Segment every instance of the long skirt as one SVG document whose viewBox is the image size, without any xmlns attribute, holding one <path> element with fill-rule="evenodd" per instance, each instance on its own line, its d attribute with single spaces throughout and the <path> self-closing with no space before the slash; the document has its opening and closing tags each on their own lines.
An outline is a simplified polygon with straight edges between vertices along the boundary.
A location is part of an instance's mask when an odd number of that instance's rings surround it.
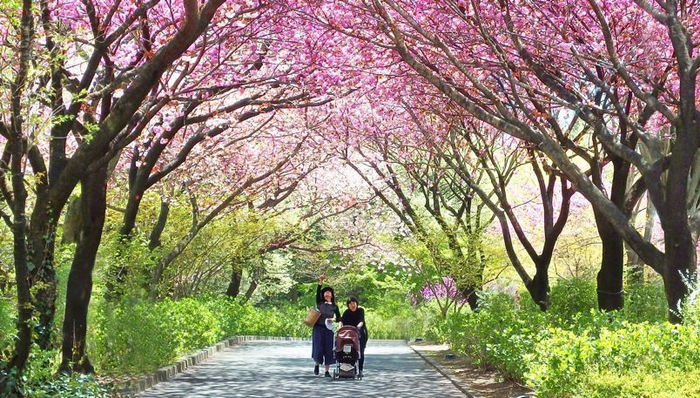
<svg viewBox="0 0 700 398">
<path fill-rule="evenodd" d="M 312 333 L 312 357 L 315 362 L 320 364 L 331 365 L 336 363 L 335 354 L 333 349 L 334 341 L 334 333 L 324 326 L 314 325 Z"/>
</svg>

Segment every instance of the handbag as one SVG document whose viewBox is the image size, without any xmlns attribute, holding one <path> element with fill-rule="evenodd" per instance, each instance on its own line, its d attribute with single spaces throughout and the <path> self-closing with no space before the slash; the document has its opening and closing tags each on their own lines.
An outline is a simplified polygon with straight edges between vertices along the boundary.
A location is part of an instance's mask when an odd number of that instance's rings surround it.
<svg viewBox="0 0 700 398">
<path fill-rule="evenodd" d="M 315 307 L 311 307 L 308 312 L 303 322 L 306 326 L 312 327 L 315 325 L 321 314 L 321 312 Z"/>
</svg>

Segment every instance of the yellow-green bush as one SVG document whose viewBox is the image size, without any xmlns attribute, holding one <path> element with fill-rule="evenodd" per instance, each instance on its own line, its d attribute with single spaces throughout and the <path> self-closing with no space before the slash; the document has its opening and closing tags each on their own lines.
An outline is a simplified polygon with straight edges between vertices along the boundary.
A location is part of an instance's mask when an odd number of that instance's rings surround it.
<svg viewBox="0 0 700 398">
<path fill-rule="evenodd" d="M 144 301 L 126 299 L 118 303 L 102 304 L 96 308 L 89 330 L 88 341 L 88 352 L 98 372 L 115 373 L 138 373 L 150 371 L 175 360 L 178 355 L 178 343 L 173 326 L 169 318 L 152 303 Z"/>
<path fill-rule="evenodd" d="M 700 343 L 700 332 L 693 326 L 672 325 L 667 323 L 649 324 L 622 323 L 619 327 L 601 330 L 597 335 L 586 333 L 578 334 L 562 329 L 549 329 L 547 338 L 541 340 L 532 354 L 527 355 L 529 369 L 525 376 L 528 384 L 538 392 L 538 396 L 551 397 L 594 396 L 588 394 L 598 390 L 595 396 L 658 396 L 654 395 L 638 395 L 640 391 L 647 393 L 643 388 L 649 388 L 649 392 L 673 394 L 669 396 L 694 396 L 681 394 L 685 387 L 678 383 L 660 384 L 648 382 L 634 386 L 631 380 L 641 374 L 664 374 L 671 379 L 687 377 L 695 372 L 700 361 L 700 353 L 697 349 Z M 603 394 L 618 391 L 612 395 Z"/>
<path fill-rule="evenodd" d="M 700 383 L 693 382 L 700 379 L 700 371 L 682 372 L 675 369 L 668 369 L 658 372 L 650 373 L 643 371 L 624 373 L 609 372 L 588 374 L 586 382 L 582 384 L 575 396 L 590 398 L 665 398 L 700 397 Z"/>
</svg>

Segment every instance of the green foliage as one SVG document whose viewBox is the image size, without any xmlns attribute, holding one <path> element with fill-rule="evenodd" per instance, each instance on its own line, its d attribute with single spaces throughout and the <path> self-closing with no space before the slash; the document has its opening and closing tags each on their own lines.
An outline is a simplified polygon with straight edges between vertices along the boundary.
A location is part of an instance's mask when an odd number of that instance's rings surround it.
<svg viewBox="0 0 700 398">
<path fill-rule="evenodd" d="M 185 353 L 197 350 L 215 344 L 222 335 L 219 324 L 217 315 L 211 311 L 202 302 L 192 298 L 186 298 L 179 300 L 165 300 L 156 304 L 157 309 L 168 322 L 169 327 L 173 330 L 177 353 Z"/>
<path fill-rule="evenodd" d="M 558 282 L 552 289 L 553 304 L 550 311 L 542 312 L 524 295 L 519 301 L 506 294 L 488 294 L 481 297 L 480 311 L 451 315 L 443 322 L 437 321 L 430 330 L 429 337 L 452 343 L 453 349 L 463 352 L 477 364 L 497 369 L 502 375 L 528 384 L 542 397 L 608 397 L 697 396 L 697 387 L 688 386 L 686 381 L 696 374 L 700 356 L 697 349 L 700 344 L 700 329 L 692 321 L 697 302 L 683 306 L 689 314 L 686 325 L 672 325 L 658 319 L 664 315 L 660 285 L 653 283 L 632 288 L 624 311 L 607 313 L 595 310 L 595 286 L 588 280 L 579 278 Z"/>
<path fill-rule="evenodd" d="M 105 282 L 114 277 L 115 267 L 125 266 L 128 271 L 123 281 L 118 285 L 121 293 L 133 296 L 141 295 L 145 297 L 146 293 L 143 288 L 150 285 L 150 273 L 159 259 L 160 253 L 158 249 L 152 251 L 148 246 L 148 238 L 140 233 L 136 233 L 129 239 L 123 239 L 117 238 L 116 234 L 103 238 L 98 255 L 95 272 L 95 291 L 94 296 L 100 297 L 100 293 L 103 289 Z"/>
<path fill-rule="evenodd" d="M 174 361 L 178 355 L 177 349 L 179 344 L 175 337 L 178 332 L 173 326 L 167 316 L 169 312 L 155 304 L 134 299 L 127 298 L 117 303 L 104 303 L 96 307 L 88 337 L 88 352 L 98 372 L 119 373 L 138 373 L 151 371 L 163 365 Z"/>
<path fill-rule="evenodd" d="M 91 376 L 78 374 L 70 375 L 61 374 L 57 372 L 60 356 L 60 352 L 56 350 L 42 351 L 35 345 L 31 350 L 27 365 L 22 376 L 18 379 L 17 373 L 13 371 L 8 374 L 3 374 L 2 377 L 8 377 L 9 381 L 5 387 L 19 386 L 19 393 L 26 397 L 39 398 L 62 397 L 84 397 L 105 398 L 109 397 L 111 388 L 101 384 Z M 20 397 L 13 392 L 0 391 L 3 397 L 11 398 Z"/>
<path fill-rule="evenodd" d="M 214 298 L 204 297 L 154 302 L 130 298 L 116 303 L 103 303 L 97 307 L 97 313 L 92 319 L 93 327 L 89 328 L 88 347 L 89 353 L 98 371 L 116 374 L 127 374 L 149 372 L 194 351 L 214 344 L 226 338 L 237 335 L 282 336 L 297 336 L 308 337 L 308 328 L 301 323 L 306 310 L 292 306 L 280 309 L 267 309 L 254 307 L 249 303 L 224 297 Z"/>
<path fill-rule="evenodd" d="M 661 281 L 656 281 L 652 283 L 642 284 L 632 284 L 626 287 L 625 292 L 625 305 L 621 312 L 623 318 L 631 322 L 662 322 L 666 321 L 668 308 L 663 287 Z"/>
<path fill-rule="evenodd" d="M 14 335 L 16 331 L 15 321 L 15 317 L 16 311 L 12 304 L 11 300 L 0 296 L 0 342 L 5 339 L 9 336 Z"/>
<path fill-rule="evenodd" d="M 571 331 L 559 329 L 544 330 L 541 342 L 535 346 L 533 352 L 525 356 L 529 368 L 524 375 L 530 386 L 534 388 L 545 397 L 573 397 L 576 389 L 587 377 L 595 352 L 591 338 L 586 333 L 579 335 Z"/>
<path fill-rule="evenodd" d="M 574 319 L 576 314 L 585 314 L 589 313 L 591 309 L 597 308 L 597 300 L 595 280 L 581 277 L 574 277 L 570 279 L 560 279 L 552 286 L 550 295 L 552 304 L 547 311 L 548 318 L 556 325 L 566 327 L 571 324 Z"/>
<path fill-rule="evenodd" d="M 476 364 L 495 366 L 505 377 L 519 379 L 526 370 L 524 356 L 535 343 L 541 338 L 540 332 L 545 324 L 544 316 L 541 312 L 532 310 L 526 312 L 519 309 L 511 295 L 497 293 L 485 295 L 481 298 L 479 311 L 466 314 L 458 317 L 450 328 L 449 341 L 454 342 L 455 349 L 462 351 L 474 360 Z"/>
<path fill-rule="evenodd" d="M 607 398 L 611 397 L 622 398 L 662 398 L 695 397 L 700 396 L 700 383 L 690 382 L 688 380 L 697 380 L 700 376 L 700 371 L 680 372 L 674 369 L 667 369 L 659 372 L 649 373 L 642 371 L 637 371 L 629 373 L 618 373 L 610 372 L 590 374 L 587 382 L 583 384 L 576 395 L 589 398 Z"/>
<path fill-rule="evenodd" d="M 269 308 L 254 306 L 249 302 L 239 299 L 234 299 L 221 296 L 217 297 L 205 296 L 198 299 L 216 315 L 215 321 L 221 331 L 219 339 L 227 338 L 232 336 L 241 335 L 272 336 L 284 336 L 299 337 L 308 334 L 307 327 L 300 323 L 306 313 L 307 308 L 290 305 L 274 308 Z"/>
<path fill-rule="evenodd" d="M 539 343 L 532 355 L 528 356 L 530 370 L 526 375 L 529 384 L 535 388 L 543 397 L 563 397 L 578 396 L 578 390 L 594 388 L 586 385 L 594 381 L 595 388 L 605 389 L 600 379 L 595 379 L 599 375 L 626 375 L 663 373 L 670 369 L 681 373 L 694 372 L 700 359 L 697 348 L 700 343 L 700 332 L 695 328 L 664 323 L 656 324 L 638 324 L 624 323 L 621 327 L 613 329 L 603 329 L 597 337 L 587 333 L 577 334 L 567 330 L 557 329 L 549 329 L 546 338 Z"/>
<path fill-rule="evenodd" d="M 436 316 L 437 312 L 425 307 L 419 308 L 415 310 L 407 306 L 396 312 L 389 314 L 385 312 L 376 311 L 371 308 L 365 308 L 367 324 L 369 330 L 370 338 L 375 339 L 409 339 L 424 336 L 428 327 Z"/>
</svg>

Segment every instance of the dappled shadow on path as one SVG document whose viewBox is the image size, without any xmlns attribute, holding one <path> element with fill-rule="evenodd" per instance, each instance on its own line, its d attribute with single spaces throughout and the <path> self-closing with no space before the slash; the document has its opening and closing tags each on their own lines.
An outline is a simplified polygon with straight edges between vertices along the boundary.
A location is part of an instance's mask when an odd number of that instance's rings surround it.
<svg viewBox="0 0 700 398">
<path fill-rule="evenodd" d="M 465 397 L 463 393 L 454 387 L 450 381 L 435 370 L 401 341 L 370 341 L 366 353 L 365 376 L 362 380 L 325 378 L 313 375 L 313 363 L 310 357 L 310 342 L 259 341 L 249 343 L 221 352 L 206 362 L 189 369 L 181 374 L 138 395 L 141 398 L 190 397 L 254 397 L 297 398 L 317 396 L 400 397 L 430 398 L 437 397 Z"/>
</svg>

